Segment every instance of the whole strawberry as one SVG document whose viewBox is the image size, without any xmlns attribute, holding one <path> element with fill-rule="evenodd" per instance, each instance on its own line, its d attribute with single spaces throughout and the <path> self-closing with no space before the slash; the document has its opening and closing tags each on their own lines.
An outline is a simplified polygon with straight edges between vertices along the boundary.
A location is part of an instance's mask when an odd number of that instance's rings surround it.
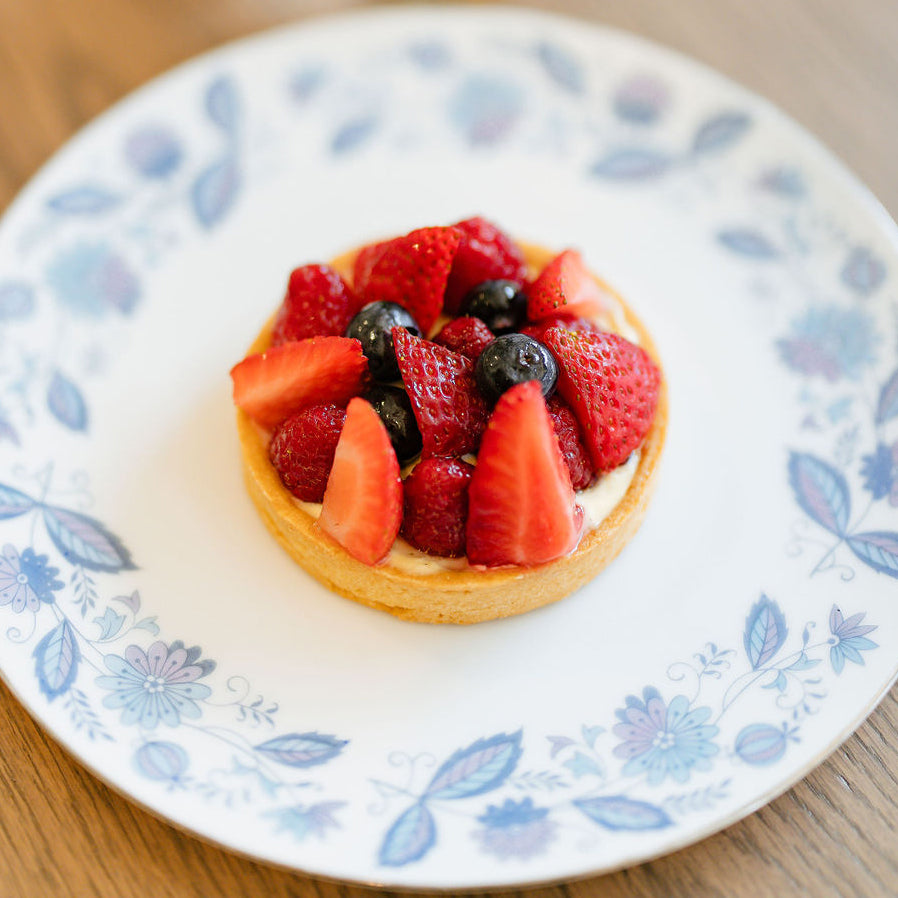
<svg viewBox="0 0 898 898">
<path fill-rule="evenodd" d="M 295 496 L 303 501 L 320 502 L 323 497 L 333 462 L 335 449 L 345 420 L 345 410 L 338 406 L 329 404 L 311 406 L 287 418 L 275 432 L 269 446 L 269 458 L 285 487 Z"/>
<path fill-rule="evenodd" d="M 404 481 L 404 510 L 402 534 L 409 543 L 426 553 L 446 557 L 462 557 L 465 553 L 465 531 L 468 512 L 468 490 L 474 467 L 460 460 L 444 458 L 432 458 L 421 461 Z"/>
<path fill-rule="evenodd" d="M 449 321 L 438 333 L 434 338 L 434 342 L 475 361 L 483 350 L 494 338 L 494 334 L 480 318 L 463 316 Z"/>
<path fill-rule="evenodd" d="M 571 476 L 573 490 L 582 490 L 590 486 L 595 479 L 596 475 L 589 453 L 583 442 L 581 428 L 576 417 L 568 405 L 557 395 L 553 395 L 546 403 L 559 446 Z"/>
<path fill-rule="evenodd" d="M 604 472 L 619 466 L 642 443 L 652 424 L 657 406 L 661 382 L 660 369 L 644 349 L 613 333 L 578 333 L 550 327 L 543 338 L 558 361 L 559 371 L 557 390 L 574 412 L 581 426 L 583 437 L 597 472 Z"/>
<path fill-rule="evenodd" d="M 520 331 L 544 343 L 545 332 L 550 328 L 555 327 L 576 332 L 602 333 L 607 330 L 593 320 L 586 318 L 579 318 L 556 315 L 527 325 L 521 328 Z"/>
<path fill-rule="evenodd" d="M 358 303 L 350 288 L 336 271 L 328 266 L 312 264 L 297 268 L 291 273 L 284 301 L 276 315 L 272 330 L 271 340 L 272 346 L 316 336 L 342 336 L 358 307 Z"/>
</svg>

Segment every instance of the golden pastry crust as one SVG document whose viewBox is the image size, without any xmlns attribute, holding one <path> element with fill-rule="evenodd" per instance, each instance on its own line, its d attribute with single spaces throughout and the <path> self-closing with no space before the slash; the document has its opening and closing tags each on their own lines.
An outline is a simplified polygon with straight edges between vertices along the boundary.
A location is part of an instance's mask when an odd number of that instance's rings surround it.
<svg viewBox="0 0 898 898">
<path fill-rule="evenodd" d="M 297 505 L 268 460 L 267 435 L 241 410 L 236 413 L 246 487 L 265 525 L 287 551 L 308 573 L 339 594 L 407 620 L 422 622 L 467 624 L 520 614 L 560 600 L 594 578 L 618 554 L 640 526 L 653 491 L 666 432 L 668 405 L 666 384 L 663 380 L 655 420 L 642 446 L 636 471 L 623 498 L 600 525 L 586 533 L 574 553 L 555 561 L 531 567 L 447 570 L 433 573 L 411 573 L 386 563 L 371 567 L 356 560 L 318 528 L 313 517 Z M 624 302 L 602 281 L 602 287 L 617 298 L 627 322 L 638 334 L 638 343 L 658 362 L 658 355 L 648 332 Z M 540 247 L 522 245 L 530 269 L 538 272 L 555 254 Z M 330 264 L 351 281 L 354 251 L 339 257 Z M 249 349 L 250 353 L 263 351 L 269 344 L 270 321 Z"/>
</svg>

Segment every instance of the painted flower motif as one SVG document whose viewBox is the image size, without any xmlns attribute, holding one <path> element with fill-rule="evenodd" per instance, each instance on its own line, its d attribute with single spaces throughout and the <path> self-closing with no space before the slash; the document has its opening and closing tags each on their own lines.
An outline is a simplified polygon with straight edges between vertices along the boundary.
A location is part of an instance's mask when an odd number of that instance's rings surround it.
<svg viewBox="0 0 898 898">
<path fill-rule="evenodd" d="M 877 500 L 887 497 L 891 506 L 898 506 L 898 440 L 890 446 L 878 444 L 874 453 L 864 456 L 862 460 L 861 475 L 864 481 L 864 488 Z"/>
<path fill-rule="evenodd" d="M 860 652 L 875 649 L 879 645 L 868 638 L 867 634 L 878 628 L 874 625 L 860 625 L 866 613 L 859 613 L 845 619 L 838 607 L 834 605 L 830 613 L 829 624 L 832 637 L 829 641 L 830 647 L 830 660 L 835 674 L 841 674 L 846 661 L 864 666 L 864 659 Z"/>
<path fill-rule="evenodd" d="M 475 74 L 466 79 L 451 98 L 449 108 L 450 119 L 472 145 L 489 145 L 500 142 L 513 128 L 524 111 L 524 94 L 519 85 L 512 81 L 498 77 Z"/>
<path fill-rule="evenodd" d="M 647 686 L 643 692 L 643 701 L 631 695 L 626 700 L 626 707 L 615 712 L 622 722 L 614 726 L 613 731 L 622 741 L 614 750 L 614 755 L 627 760 L 622 771 L 624 775 L 635 776 L 647 773 L 650 786 L 660 784 L 668 776 L 680 784 L 687 781 L 693 769 L 703 771 L 710 769 L 710 758 L 718 753 L 718 746 L 712 741 L 719 731 L 716 725 L 706 723 L 711 714 L 711 707 L 701 707 L 690 710 L 688 698 L 678 695 L 667 706 L 656 689 Z"/>
<path fill-rule="evenodd" d="M 657 78 L 645 75 L 633 76 L 619 86 L 613 97 L 613 107 L 617 117 L 634 124 L 647 125 L 655 123 L 670 105 L 670 92 L 665 83 Z"/>
<path fill-rule="evenodd" d="M 870 316 L 857 309 L 843 309 L 837 306 L 816 306 L 809 309 L 804 316 L 793 323 L 791 336 L 777 342 L 781 357 L 787 366 L 795 371 L 808 376 L 821 375 L 831 383 L 845 377 L 856 381 L 866 368 L 875 363 L 877 348 L 881 339 Z"/>
<path fill-rule="evenodd" d="M 58 301 L 73 312 L 84 317 L 100 318 L 112 307 L 125 314 L 130 313 L 140 298 L 140 283 L 123 258 L 105 243 L 80 243 L 62 250 L 51 262 L 47 272 L 47 279 Z"/>
<path fill-rule="evenodd" d="M 555 838 L 556 823 L 548 818 L 549 808 L 534 807 L 531 797 L 518 802 L 508 799 L 500 806 L 489 805 L 485 813 L 477 818 L 485 827 L 474 832 L 474 837 L 480 841 L 482 850 L 502 860 L 513 858 L 526 859 L 544 852 L 549 843 Z"/>
<path fill-rule="evenodd" d="M 65 584 L 55 578 L 59 572 L 57 568 L 48 566 L 48 555 L 36 555 L 29 546 L 20 554 L 12 545 L 6 544 L 0 552 L 0 606 L 11 605 L 13 612 L 19 613 L 24 610 L 37 611 L 41 602 L 50 603 L 54 602 L 54 592 L 61 590 Z"/>
<path fill-rule="evenodd" d="M 124 725 L 138 724 L 145 729 L 154 729 L 160 721 L 173 727 L 180 723 L 181 717 L 193 719 L 199 718 L 202 712 L 197 702 L 209 696 L 212 691 L 207 685 L 195 682 L 214 670 L 215 662 L 205 659 L 199 661 L 200 647 L 186 649 L 181 641 L 173 642 L 170 647 L 158 640 L 146 652 L 136 645 L 129 646 L 122 657 L 111 654 L 104 657 L 105 665 L 115 676 L 99 676 L 96 681 L 98 685 L 112 692 L 102 700 L 105 707 L 122 710 L 121 721 Z"/>
<path fill-rule="evenodd" d="M 183 156 L 183 149 L 176 136 L 167 129 L 155 126 L 146 126 L 130 134 L 126 141 L 124 149 L 126 160 L 139 174 L 151 179 L 161 179 L 170 175 L 180 166 Z"/>
<path fill-rule="evenodd" d="M 297 841 L 301 841 L 311 834 L 323 839 L 329 828 L 339 828 L 339 824 L 334 817 L 334 811 L 343 806 L 344 802 L 327 801 L 314 804 L 308 806 L 298 805 L 282 808 L 267 812 L 263 816 L 274 819 L 277 823 L 276 832 L 289 832 Z"/>
</svg>

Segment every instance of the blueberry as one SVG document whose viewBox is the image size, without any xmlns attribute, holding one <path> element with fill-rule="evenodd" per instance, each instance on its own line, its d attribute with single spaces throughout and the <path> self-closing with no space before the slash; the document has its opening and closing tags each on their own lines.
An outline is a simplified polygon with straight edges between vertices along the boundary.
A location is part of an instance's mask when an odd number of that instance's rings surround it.
<svg viewBox="0 0 898 898">
<path fill-rule="evenodd" d="M 420 336 L 420 329 L 408 311 L 396 303 L 377 301 L 365 305 L 352 320 L 347 328 L 346 336 L 360 340 L 363 352 L 368 360 L 370 371 L 375 380 L 385 382 L 398 380 L 400 375 L 394 352 L 391 331 L 393 327 L 403 327 L 415 336 Z"/>
<path fill-rule="evenodd" d="M 477 386 L 488 401 L 494 402 L 508 389 L 517 384 L 533 380 L 540 382 L 543 394 L 546 398 L 554 391 L 558 372 L 556 361 L 547 347 L 537 340 L 524 334 L 513 333 L 498 337 L 486 346 L 475 364 L 475 375 Z"/>
<path fill-rule="evenodd" d="M 489 280 L 480 283 L 467 292 L 462 302 L 462 314 L 479 318 L 496 334 L 505 334 L 516 330 L 525 318 L 527 301 L 517 282 L 506 280 Z"/>
<path fill-rule="evenodd" d="M 422 447 L 422 438 L 407 393 L 402 389 L 392 386 L 378 384 L 369 389 L 364 396 L 377 412 L 386 427 L 400 465 L 408 462 L 420 452 Z"/>
</svg>

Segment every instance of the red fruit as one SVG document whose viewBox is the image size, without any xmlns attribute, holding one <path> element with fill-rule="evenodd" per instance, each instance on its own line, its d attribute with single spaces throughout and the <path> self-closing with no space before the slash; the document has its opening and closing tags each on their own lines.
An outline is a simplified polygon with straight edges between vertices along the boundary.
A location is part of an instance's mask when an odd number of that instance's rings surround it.
<svg viewBox="0 0 898 898">
<path fill-rule="evenodd" d="M 469 513 L 466 536 L 468 558 L 471 564 L 493 566 L 510 564 L 535 565 L 554 560 L 570 553 L 577 546 L 582 526 L 582 510 L 577 507 L 567 467 L 561 455 L 550 418 L 538 382 L 530 381 L 508 389 L 498 400 L 483 439 L 469 490 Z"/>
<path fill-rule="evenodd" d="M 457 314 L 463 297 L 473 287 L 486 280 L 505 279 L 523 283 L 527 274 L 527 268 L 521 249 L 505 234 L 493 224 L 477 216 L 460 222 L 455 225 L 463 234 L 452 267 L 446 288 L 445 307 L 447 313 Z"/>
<path fill-rule="evenodd" d="M 561 452 L 569 471 L 573 490 L 582 490 L 591 485 L 596 476 L 588 451 L 583 443 L 581 429 L 576 417 L 568 405 L 558 395 L 554 395 L 547 401 L 547 407 Z"/>
<path fill-rule="evenodd" d="M 586 267 L 577 250 L 567 249 L 549 262 L 529 289 L 528 298 L 527 317 L 531 322 L 558 315 L 593 317 L 605 311 L 604 291 Z"/>
<path fill-rule="evenodd" d="M 414 230 L 407 235 L 387 242 L 379 256 L 374 260 L 369 273 L 362 287 L 364 302 L 385 301 L 397 303 L 407 309 L 417 322 L 422 332 L 427 334 L 443 308 L 443 300 L 448 276 L 461 236 L 460 231 L 450 227 L 433 227 Z"/>
<path fill-rule="evenodd" d="M 296 497 L 306 502 L 321 502 L 333 462 L 335 450 L 346 415 L 345 409 L 335 405 L 315 405 L 302 410 L 286 419 L 276 431 L 269 445 L 269 459 L 277 471 L 284 486 Z"/>
<path fill-rule="evenodd" d="M 556 315 L 525 326 L 520 331 L 544 343 L 545 332 L 552 327 L 557 327 L 576 332 L 604 333 L 606 329 L 590 319 L 584 318 L 573 318 Z"/>
<path fill-rule="evenodd" d="M 276 346 L 289 341 L 300 340 L 316 336 L 343 336 L 350 321 L 358 308 L 358 303 L 349 287 L 335 270 L 326 265 L 307 265 L 295 269 L 290 276 L 285 298 L 277 314 L 272 328 L 271 345 Z"/>
<path fill-rule="evenodd" d="M 456 459 L 432 458 L 421 461 L 404 481 L 404 510 L 402 534 L 409 543 L 426 553 L 447 557 L 460 557 L 465 555 L 465 532 L 468 510 L 468 489 L 474 467 Z"/>
<path fill-rule="evenodd" d="M 350 398 L 362 392 L 369 380 L 368 365 L 358 340 L 332 336 L 286 343 L 263 352 L 248 356 L 231 369 L 234 402 L 262 427 L 272 428 L 302 408 L 316 404 L 334 404 L 344 406 Z"/>
<path fill-rule="evenodd" d="M 487 325 L 479 318 L 469 317 L 459 317 L 448 322 L 434 338 L 434 342 L 475 361 L 487 344 L 494 340 L 494 335 Z"/>
<path fill-rule="evenodd" d="M 414 336 L 402 328 L 393 328 L 392 335 L 398 365 L 422 437 L 424 458 L 436 456 L 457 456 L 476 451 L 489 415 L 488 406 L 477 388 L 474 376 L 474 364 L 469 358 L 426 340 Z"/>
<path fill-rule="evenodd" d="M 358 296 L 363 294 L 375 262 L 380 258 L 389 241 L 386 241 L 368 245 L 359 250 L 354 261 L 353 280 L 353 288 Z"/>
<path fill-rule="evenodd" d="M 395 541 L 402 520 L 402 487 L 399 465 L 386 428 L 372 406 L 362 398 L 356 397 L 349 402 L 343 427 L 336 449 L 317 526 L 345 548 L 350 555 L 368 565 L 375 565 L 386 556 Z"/>
<path fill-rule="evenodd" d="M 558 391 L 574 412 L 581 426 L 583 437 L 597 471 L 606 472 L 622 464 L 642 442 L 651 427 L 657 405 L 661 379 L 660 370 L 644 349 L 613 333 L 592 334 L 571 332 L 556 328 L 547 330 L 545 340 L 559 364 Z"/>
</svg>

